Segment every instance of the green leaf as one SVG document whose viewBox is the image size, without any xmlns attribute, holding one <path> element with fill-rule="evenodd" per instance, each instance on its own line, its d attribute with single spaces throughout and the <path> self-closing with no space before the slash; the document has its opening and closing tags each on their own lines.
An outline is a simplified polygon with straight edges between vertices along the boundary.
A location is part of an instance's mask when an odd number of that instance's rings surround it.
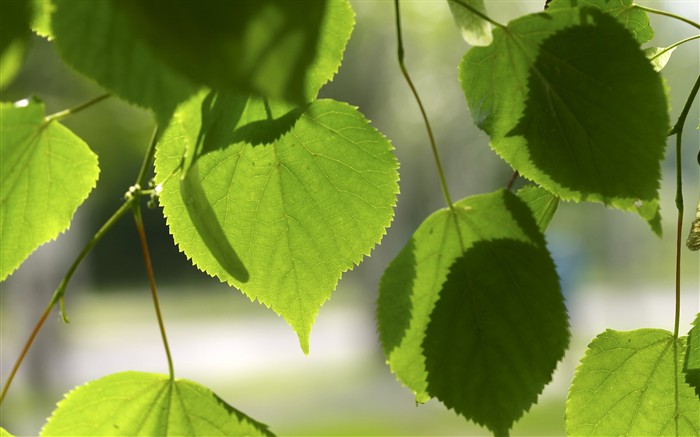
<svg viewBox="0 0 700 437">
<path fill-rule="evenodd" d="M 566 426 L 568 435 L 620 435 L 639 436 L 644 435 L 663 436 L 668 435 L 697 436 L 700 432 L 700 404 L 691 387 L 683 382 L 682 365 L 684 359 L 686 338 L 674 339 L 670 332 L 657 329 L 642 329 L 626 332 L 607 330 L 592 341 L 576 372 L 570 389 L 566 407 Z"/>
<path fill-rule="evenodd" d="M 463 37 L 466 42 L 473 46 L 487 46 L 493 41 L 491 24 L 469 10 L 460 3 L 465 3 L 482 13 L 486 14 L 486 8 L 483 0 L 448 0 L 448 4 L 456 23 L 460 28 Z"/>
<path fill-rule="evenodd" d="M 614 19 L 593 8 L 573 8 L 526 16 L 510 23 L 506 29 L 495 29 L 493 43 L 490 47 L 470 49 L 460 65 L 460 78 L 472 116 L 477 124 L 491 136 L 491 147 L 521 174 L 564 200 L 601 202 L 619 209 L 636 212 L 646 219 L 657 234 L 661 233 L 658 193 L 660 174 L 660 162 L 663 157 L 669 125 L 666 97 L 662 81 L 627 30 Z"/>
<path fill-rule="evenodd" d="M 29 23 L 32 12 L 30 3 L 26 1 L 12 1 L 6 0 L 2 2 L 2 11 L 0 14 L 0 88 L 5 87 L 14 77 L 19 70 L 21 66 L 24 55 L 26 40 L 29 35 Z"/>
<path fill-rule="evenodd" d="M 392 219 L 398 186 L 397 163 L 388 140 L 373 128 L 355 108 L 330 100 L 316 101 L 304 107 L 293 109 L 281 104 L 219 93 L 193 99 L 179 109 L 156 149 L 156 179 L 163 187 L 160 198 L 170 231 L 179 247 L 198 268 L 241 290 L 252 299 L 256 299 L 284 317 L 297 333 L 303 350 L 308 353 L 308 338 L 315 315 L 334 289 L 342 273 L 360 262 L 381 239 Z M 188 168 L 186 176 L 182 175 L 182 167 Z M 185 164 L 193 153 L 192 164 Z"/>
<path fill-rule="evenodd" d="M 654 47 L 650 47 L 643 50 L 644 54 L 650 61 L 655 71 L 661 71 L 666 65 L 670 59 L 671 56 L 676 47 L 668 48 Z"/>
<path fill-rule="evenodd" d="M 53 34 L 51 30 L 51 16 L 55 8 L 53 0 L 32 0 L 34 14 L 31 27 L 33 31 L 39 35 L 48 39 L 49 40 L 53 40 Z"/>
<path fill-rule="evenodd" d="M 559 203 L 559 198 L 548 191 L 540 187 L 529 185 L 518 190 L 517 194 L 519 198 L 525 202 L 532 211 L 534 217 L 541 232 L 544 233 L 555 214 Z"/>
<path fill-rule="evenodd" d="M 548 12 L 555 11 L 563 8 L 582 7 L 586 6 L 596 8 L 616 18 L 633 36 L 638 43 L 642 44 L 651 40 L 654 35 L 653 29 L 650 24 L 648 16 L 646 12 L 635 7 L 633 0 L 553 0 L 549 5 Z"/>
<path fill-rule="evenodd" d="M 693 327 L 690 331 L 688 337 L 688 341 L 685 361 L 683 370 L 685 373 L 685 380 L 690 386 L 694 388 L 696 395 L 700 396 L 700 313 L 698 313 L 693 323 Z"/>
<path fill-rule="evenodd" d="M 196 91 L 191 82 L 162 62 L 146 43 L 139 38 L 132 27 L 127 15 L 110 0 L 75 1 L 71 0 L 55 0 L 55 8 L 51 24 L 55 39 L 56 48 L 64 60 L 80 72 L 95 80 L 99 84 L 129 102 L 154 110 L 160 124 L 164 126 L 178 104 Z"/>
<path fill-rule="evenodd" d="M 305 0 L 289 1 L 273 0 L 237 2 L 224 2 L 217 0 L 205 0 L 197 2 L 173 2 L 164 8 L 161 1 L 119 0 L 115 4 L 127 11 L 134 21 L 136 30 L 142 34 L 156 51 L 175 68 L 194 81 L 215 89 L 232 90 L 243 93 L 254 93 L 265 97 L 284 98 L 296 103 L 303 103 L 313 99 L 322 85 L 332 78 L 337 71 L 347 42 L 354 26 L 354 14 L 347 0 Z"/>
<path fill-rule="evenodd" d="M 412 390 L 420 403 L 434 396 L 463 416 L 489 428 L 497 434 L 505 434 L 512 425 L 536 400 L 563 355 L 569 340 L 568 322 L 555 268 L 538 227 L 527 205 L 510 192 L 501 190 L 494 193 L 467 198 L 455 203 L 456 216 L 448 209 L 437 211 L 423 222 L 406 246 L 386 270 L 380 283 L 377 316 L 381 342 L 389 365 L 400 381 Z"/>
<path fill-rule="evenodd" d="M 73 390 L 62 400 L 41 432 L 41 436 L 139 436 L 240 436 L 245 435 L 272 436 L 267 426 L 254 420 L 227 404 L 208 389 L 196 383 L 182 379 L 172 380 L 166 375 L 130 371 L 110 375 L 88 383 Z"/>
<path fill-rule="evenodd" d="M 13 435 L 8 432 L 8 431 L 1 427 L 0 428 L 0 437 L 13 437 Z"/>
<path fill-rule="evenodd" d="M 77 208 L 87 197 L 96 184 L 99 173 L 97 157 L 84 142 L 69 130 L 57 122 L 44 122 L 44 103 L 24 100 L 16 104 L 0 103 L 0 153 L 2 157 L 0 170 L 0 280 L 4 280 L 12 272 L 40 245 L 55 238 L 69 227 L 71 219 Z"/>
</svg>

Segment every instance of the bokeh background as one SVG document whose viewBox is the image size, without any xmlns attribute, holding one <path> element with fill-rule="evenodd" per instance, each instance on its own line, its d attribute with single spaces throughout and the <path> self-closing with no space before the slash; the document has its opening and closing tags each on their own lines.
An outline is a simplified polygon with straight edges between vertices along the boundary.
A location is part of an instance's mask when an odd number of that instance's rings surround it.
<svg viewBox="0 0 700 437">
<path fill-rule="evenodd" d="M 357 23 L 338 76 L 320 94 L 356 105 L 394 144 L 401 167 L 401 193 L 393 224 L 382 242 L 360 266 L 345 274 L 331 300 L 322 307 L 312 333 L 310 356 L 304 356 L 291 329 L 271 311 L 193 268 L 173 244 L 158 208 L 144 212 L 164 316 L 174 358 L 176 375 L 208 386 L 230 404 L 270 426 L 278 435 L 482 435 L 488 432 L 452 413 L 435 400 L 417 406 L 410 391 L 402 386 L 388 370 L 379 346 L 374 315 L 378 282 L 384 269 L 427 216 L 444 205 L 421 116 L 397 65 L 393 2 L 386 0 L 353 0 Z M 564 435 L 564 401 L 573 373 L 589 341 L 606 328 L 624 330 L 650 326 L 673 330 L 675 196 L 673 143 L 668 144 L 661 191 L 664 239 L 655 237 L 640 217 L 591 204 L 562 204 L 546 235 L 560 274 L 570 316 L 573 336 L 571 346 L 539 401 L 512 430 L 514 435 Z M 114 372 L 136 370 L 168 373 L 133 221 L 127 216 L 116 225 L 85 261 L 65 293 L 70 325 L 63 324 L 57 313 L 52 314 L 28 356 L 1 410 L 0 425 L 17 435 L 36 435 L 62 395 L 74 387 Z M 79 210 L 68 233 L 37 250 L 22 267 L 0 286 L 0 371 L 3 383 L 33 326 L 65 272 L 87 240 L 121 204 L 123 194 L 135 179 L 153 127 L 151 115 L 113 98 L 64 120 L 65 124 L 88 143 L 100 157 L 101 173 L 97 188 Z M 457 66 L 468 48 L 453 21 L 445 1 L 402 1 L 406 62 L 431 118 L 453 199 L 504 187 L 512 170 L 489 149 L 487 136 L 472 124 L 457 77 Z M 45 101 L 48 113 L 70 108 L 104 92 L 62 64 L 51 44 L 38 37 L 33 40 L 20 74 L 2 93 L 2 101 L 14 101 L 34 95 Z M 700 46 L 697 40 L 677 48 L 663 74 L 670 88 L 672 122 L 676 120 L 700 68 Z M 686 206 L 684 239 L 700 194 L 698 163 L 698 103 L 694 104 L 684 136 L 683 161 Z M 699 254 L 684 250 L 681 331 L 687 331 L 695 314 L 700 310 Z M 697 33 L 697 29 L 666 17 L 650 16 L 656 35 L 650 45 L 664 46 Z M 502 22 L 542 9 L 544 1 L 487 0 L 490 15 Z M 640 1 L 700 22 L 698 0 Z"/>
</svg>

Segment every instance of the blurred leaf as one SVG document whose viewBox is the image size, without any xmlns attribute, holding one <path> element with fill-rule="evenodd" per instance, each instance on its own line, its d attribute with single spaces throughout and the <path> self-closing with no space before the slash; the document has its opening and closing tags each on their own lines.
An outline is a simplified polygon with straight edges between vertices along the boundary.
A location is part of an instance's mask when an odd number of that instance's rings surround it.
<svg viewBox="0 0 700 437">
<path fill-rule="evenodd" d="M 0 13 L 0 88 L 6 87 L 15 76 L 21 66 L 24 55 L 26 40 L 29 35 L 29 23 L 32 12 L 30 3 L 26 1 L 12 0 L 3 0 L 2 5 L 2 13 Z"/>
<path fill-rule="evenodd" d="M 676 47 L 670 48 L 672 49 L 657 47 L 650 47 L 643 50 L 645 55 L 650 61 L 655 71 L 661 71 L 666 65 L 670 59 L 671 56 Z"/>
<path fill-rule="evenodd" d="M 569 340 L 568 322 L 555 267 L 529 208 L 511 192 L 502 190 L 494 193 L 467 198 L 455 203 L 456 216 L 448 209 L 437 211 L 423 222 L 407 245 L 385 271 L 380 284 L 377 317 L 381 342 L 390 367 L 400 380 L 416 394 L 417 401 L 422 402 L 434 396 L 463 416 L 487 427 L 497 434 L 505 434 L 512 425 L 536 400 L 563 355 Z"/>
<path fill-rule="evenodd" d="M 51 16 L 55 8 L 53 0 L 32 0 L 34 11 L 34 15 L 32 21 L 32 28 L 37 34 L 50 40 L 53 40 L 53 34 L 51 30 Z"/>
<path fill-rule="evenodd" d="M 170 436 L 240 436 L 245 435 L 272 436 L 267 426 L 257 422 L 224 402 L 208 389 L 196 383 L 182 379 L 172 380 L 166 375 L 131 371 L 113 374 L 88 383 L 73 390 L 61 401 L 41 432 L 41 436 L 131 436 L 135 435 Z"/>
<path fill-rule="evenodd" d="M 670 332 L 657 329 L 642 329 L 626 332 L 607 330 L 592 341 L 575 374 L 569 393 L 566 409 L 567 435 L 622 435 L 639 436 L 646 435 L 663 436 L 668 435 L 697 436 L 700 429 L 700 403 L 690 387 L 683 381 L 682 368 L 685 352 L 686 337 L 675 340 Z"/>
<path fill-rule="evenodd" d="M 555 214 L 559 203 L 559 198 L 548 191 L 540 187 L 531 185 L 521 188 L 517 193 L 518 197 L 526 203 L 531 210 L 541 232 L 544 233 Z"/>
<path fill-rule="evenodd" d="M 560 9 L 524 17 L 511 22 L 507 28 L 494 30 L 494 42 L 490 47 L 469 49 L 460 66 L 460 78 L 472 116 L 477 124 L 490 135 L 493 149 L 521 174 L 564 200 L 601 202 L 619 209 L 636 212 L 648 221 L 657 234 L 661 233 L 658 194 L 660 171 L 669 125 L 666 98 L 662 81 L 629 33 L 617 21 L 593 8 L 579 9 Z"/>
<path fill-rule="evenodd" d="M 480 12 L 486 14 L 486 8 L 483 0 L 448 0 L 448 4 L 452 13 L 454 20 L 459 27 L 466 42 L 473 46 L 487 46 L 493 41 L 491 24 L 469 10 L 460 3 L 465 3 L 471 6 Z"/>
<path fill-rule="evenodd" d="M 633 0 L 553 0 L 549 5 L 548 11 L 550 12 L 565 8 L 584 7 L 594 7 L 616 18 L 627 30 L 631 32 L 636 41 L 640 44 L 650 41 L 654 35 L 653 29 L 650 24 L 647 13 L 644 11 L 635 7 Z"/>
<path fill-rule="evenodd" d="M 12 437 L 14 436 L 7 431 L 4 428 L 0 427 L 0 437 Z"/>
<path fill-rule="evenodd" d="M 192 80 L 215 89 L 230 90 L 275 98 L 283 97 L 296 103 L 303 103 L 313 99 L 322 85 L 332 78 L 340 64 L 345 46 L 354 27 L 354 14 L 347 0 L 315 0 L 266 0 L 235 2 L 224 2 L 217 0 L 204 0 L 197 2 L 171 2 L 164 8 L 162 1 L 120 0 L 114 4 L 128 13 L 135 23 L 134 29 L 144 36 L 156 52 L 174 67 Z"/>
<path fill-rule="evenodd" d="M 0 153 L 2 157 L 0 170 L 0 242 L 0 280 L 4 280 L 40 245 L 55 238 L 68 227 L 76 210 L 95 186 L 99 173 L 97 157 L 84 142 L 69 130 L 57 122 L 44 122 L 44 104 L 37 101 L 23 101 L 17 104 L 5 103 L 0 104 Z"/>
<path fill-rule="evenodd" d="M 160 198 L 170 231 L 179 247 L 198 268 L 241 290 L 252 299 L 256 299 L 284 317 L 297 333 L 303 350 L 308 353 L 308 337 L 316 314 L 335 288 L 342 273 L 360 262 L 381 239 L 392 219 L 398 186 L 397 163 L 388 140 L 373 128 L 355 108 L 330 100 L 316 101 L 302 108 L 292 108 L 283 104 L 219 93 L 193 99 L 179 109 L 160 141 L 156 155 L 156 179 L 164 186 Z M 195 155 L 184 178 L 181 170 L 191 154 Z"/>
<path fill-rule="evenodd" d="M 195 87 L 185 78 L 163 63 L 144 41 L 137 37 L 132 28 L 128 17 L 110 0 L 75 1 L 71 0 L 55 0 L 55 11 L 52 17 L 51 25 L 55 38 L 55 45 L 64 61 L 127 101 L 154 110 L 160 125 L 165 125 L 178 104 L 194 93 Z"/>
<path fill-rule="evenodd" d="M 694 388 L 696 395 L 700 396 L 700 313 L 698 313 L 693 323 L 693 328 L 689 331 L 688 340 L 685 363 L 684 364 L 685 380 L 690 386 Z"/>
</svg>

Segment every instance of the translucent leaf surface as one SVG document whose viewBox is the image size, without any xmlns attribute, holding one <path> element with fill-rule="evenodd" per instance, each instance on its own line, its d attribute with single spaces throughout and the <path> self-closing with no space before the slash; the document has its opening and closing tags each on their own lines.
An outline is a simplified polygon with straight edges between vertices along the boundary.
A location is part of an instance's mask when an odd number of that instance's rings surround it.
<svg viewBox="0 0 700 437">
<path fill-rule="evenodd" d="M 473 46 L 484 46 L 489 45 L 492 41 L 492 29 L 491 24 L 466 8 L 461 3 L 466 3 L 482 13 L 486 14 L 486 8 L 483 0 L 448 0 L 449 6 L 455 21 L 459 27 L 466 42 Z"/>
<path fill-rule="evenodd" d="M 13 435 L 8 432 L 8 431 L 1 427 L 0 428 L 0 437 L 13 437 Z"/>
<path fill-rule="evenodd" d="M 5 103 L 0 104 L 0 162 L 0 280 L 4 279 L 11 273 L 40 245 L 55 238 L 69 226 L 73 214 L 95 186 L 99 173 L 97 157 L 83 141 L 58 122 L 44 123 L 44 105 L 37 101 L 23 101 L 17 104 Z"/>
<path fill-rule="evenodd" d="M 642 329 L 626 332 L 607 330 L 592 341 L 575 374 L 569 393 L 566 409 L 567 435 L 696 436 L 700 433 L 700 401 L 684 381 L 682 371 L 686 340 L 685 336 L 675 341 L 670 332 L 656 329 Z"/>
<path fill-rule="evenodd" d="M 559 199 L 548 191 L 540 187 L 530 185 L 522 188 L 517 192 L 518 197 L 526 203 L 531 210 L 536 221 L 540 231 L 544 233 L 555 214 L 559 203 Z"/>
<path fill-rule="evenodd" d="M 666 98 L 662 81 L 627 30 L 613 18 L 593 8 L 573 8 L 526 16 L 509 23 L 507 29 L 495 29 L 492 46 L 472 48 L 465 56 L 460 67 L 460 77 L 473 120 L 490 135 L 493 149 L 523 175 L 565 200 L 601 202 L 620 209 L 634 211 L 648 221 L 655 232 L 661 233 L 658 197 L 660 166 L 669 127 Z"/>
<path fill-rule="evenodd" d="M 555 268 L 529 207 L 508 190 L 499 192 L 467 198 L 456 203 L 456 216 L 449 210 L 438 210 L 424 221 L 401 252 L 385 271 L 380 284 L 377 315 L 381 342 L 390 367 L 400 380 L 416 394 L 417 400 L 423 402 L 433 396 L 465 417 L 487 427 L 497 434 L 505 434 L 512 425 L 536 400 L 564 353 L 569 341 L 568 322 Z"/>
<path fill-rule="evenodd" d="M 114 3 L 129 13 L 135 24 L 134 28 L 144 36 L 155 50 L 175 68 L 193 80 L 215 89 L 232 90 L 247 94 L 251 92 L 267 97 L 282 97 L 299 104 L 313 99 L 322 85 L 332 78 L 340 65 L 344 49 L 354 25 L 354 14 L 347 0 L 298 0 L 294 1 L 270 0 L 227 2 L 216 0 L 204 0 L 196 2 L 173 2 L 165 9 L 160 1 L 120 0 Z"/>
<path fill-rule="evenodd" d="M 42 436 L 241 436 L 268 436 L 272 435 L 266 426 L 254 420 L 227 404 L 208 389 L 196 383 L 182 379 L 172 380 L 166 375 L 138 372 L 123 372 L 104 377 L 77 388 L 66 395 L 41 432 Z"/>
<path fill-rule="evenodd" d="M 635 8 L 633 0 L 553 0 L 549 5 L 548 11 L 552 12 L 562 8 L 582 7 L 586 6 L 596 8 L 616 18 L 633 36 L 640 44 L 650 41 L 654 35 L 653 29 L 650 25 L 647 13 L 640 9 Z"/>
<path fill-rule="evenodd" d="M 39 35 L 48 39 L 53 40 L 53 34 L 51 30 L 51 15 L 55 8 L 54 4 L 52 0 L 32 0 L 33 7 L 34 11 L 31 28 L 35 32 Z"/>
<path fill-rule="evenodd" d="M 671 56 L 676 47 L 670 48 L 672 49 L 657 47 L 651 47 L 644 49 L 644 53 L 650 61 L 653 67 L 657 72 L 662 70 L 666 65 L 670 59 Z"/>
<path fill-rule="evenodd" d="M 397 163 L 388 140 L 373 128 L 356 109 L 346 104 L 328 100 L 316 101 L 302 108 L 292 109 L 273 102 L 266 108 L 262 100 L 210 94 L 190 101 L 179 110 L 159 143 L 156 155 L 156 179 L 164 185 L 160 199 L 171 232 L 180 249 L 202 270 L 240 289 L 252 299 L 256 299 L 284 317 L 297 333 L 303 350 L 308 352 L 308 337 L 315 315 L 334 289 L 342 273 L 361 261 L 380 240 L 391 221 L 398 188 Z M 186 152 L 195 154 L 184 179 L 181 170 L 187 161 Z"/>
<path fill-rule="evenodd" d="M 686 359 L 684 364 L 685 380 L 690 386 L 694 388 L 696 395 L 700 396 L 700 314 L 699 312 L 693 324 L 693 327 L 689 333 L 686 355 Z"/>
<path fill-rule="evenodd" d="M 55 9 L 51 23 L 57 49 L 66 62 L 104 87 L 130 102 L 154 110 L 161 125 L 167 121 L 177 105 L 193 93 L 195 89 L 191 82 L 162 62 L 144 41 L 135 33 L 127 16 L 110 0 L 75 1 L 71 0 L 55 0 Z"/>
</svg>

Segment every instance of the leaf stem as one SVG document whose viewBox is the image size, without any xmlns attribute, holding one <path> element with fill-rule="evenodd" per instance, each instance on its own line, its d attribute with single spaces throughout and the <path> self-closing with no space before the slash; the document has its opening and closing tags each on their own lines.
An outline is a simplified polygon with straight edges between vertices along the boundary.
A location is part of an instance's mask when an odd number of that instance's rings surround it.
<svg viewBox="0 0 700 437">
<path fill-rule="evenodd" d="M 480 18 L 496 26 L 505 29 L 507 26 L 496 21 L 491 18 L 485 14 L 481 12 L 472 6 L 466 3 L 461 0 L 450 0 L 461 6 Z"/>
<path fill-rule="evenodd" d="M 685 43 L 696 39 L 700 39 L 700 35 L 695 35 L 676 42 L 676 43 L 664 48 L 648 60 L 652 61 L 661 56 L 667 52 L 674 49 L 679 46 Z"/>
<path fill-rule="evenodd" d="M 428 135 L 433 155 L 437 168 L 443 195 L 446 202 L 451 211 L 455 213 L 454 208 L 449 192 L 445 178 L 443 169 L 432 130 L 428 117 L 418 93 L 411 79 L 404 62 L 404 51 L 401 27 L 399 0 L 394 0 L 397 36 L 398 47 L 397 52 L 399 65 L 403 75 L 412 92 L 415 99 L 419 107 Z"/>
<path fill-rule="evenodd" d="M 505 189 L 509 191 L 511 191 L 513 186 L 519 175 L 519 173 L 516 169 L 510 177 L 506 185 Z"/>
<path fill-rule="evenodd" d="M 96 104 L 110 97 L 112 93 L 106 93 L 81 104 L 75 107 L 60 111 L 49 115 L 44 118 L 45 123 L 49 123 L 55 120 L 59 120 L 68 116 L 75 114 Z"/>
<path fill-rule="evenodd" d="M 699 29 L 700 29 L 700 24 L 681 16 L 669 12 L 648 7 L 637 4 L 633 4 L 632 7 L 638 9 L 651 13 L 665 16 L 679 20 Z"/>
<path fill-rule="evenodd" d="M 157 125 L 156 125 L 153 131 L 146 155 L 145 156 L 143 162 L 136 180 L 136 184 L 140 187 L 146 187 L 146 180 L 148 173 L 149 169 L 151 169 L 154 158 L 157 143 L 159 134 L 159 129 Z"/>
<path fill-rule="evenodd" d="M 127 200 L 105 223 L 94 235 L 91 240 L 87 243 L 73 263 L 52 296 L 49 303 L 34 328 L 30 336 L 26 342 L 9 375 L 0 395 L 0 403 L 1 405 L 17 372 L 36 337 L 54 306 L 60 301 L 61 315 L 64 322 L 69 323 L 68 318 L 66 314 L 64 302 L 64 293 L 69 281 L 77 268 L 85 257 L 90 251 L 101 239 L 112 226 L 128 211 L 135 198 Z"/>
<path fill-rule="evenodd" d="M 671 130 L 669 135 L 676 135 L 676 193 L 675 202 L 678 213 L 676 239 L 676 255 L 675 278 L 675 307 L 674 330 L 674 338 L 677 339 L 679 334 L 680 312 L 680 298 L 681 294 L 680 279 L 681 273 L 680 268 L 682 252 L 681 249 L 682 245 L 683 223 L 684 206 L 682 188 L 682 142 L 683 128 L 692 104 L 700 89 L 700 74 L 696 80 L 676 123 Z"/>
<path fill-rule="evenodd" d="M 160 332 L 167 359 L 170 379 L 174 381 L 174 371 L 173 362 L 168 342 L 160 306 L 155 279 L 148 246 L 139 203 L 134 201 L 132 208 L 143 255 L 147 274 L 149 281 L 155 310 Z"/>
</svg>

